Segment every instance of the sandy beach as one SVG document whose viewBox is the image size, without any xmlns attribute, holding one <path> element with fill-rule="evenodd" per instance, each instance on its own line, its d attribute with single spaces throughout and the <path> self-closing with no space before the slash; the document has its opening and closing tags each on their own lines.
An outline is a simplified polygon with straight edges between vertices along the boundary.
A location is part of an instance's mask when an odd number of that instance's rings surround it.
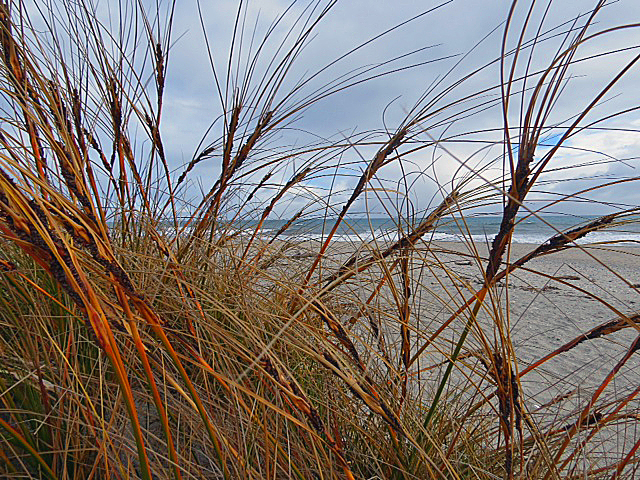
<svg viewBox="0 0 640 480">
<path fill-rule="evenodd" d="M 507 290 L 505 280 L 501 281 L 497 290 L 500 305 L 509 324 L 513 343 L 522 370 L 533 362 L 599 325 L 618 317 L 617 312 L 629 316 L 637 313 L 640 300 L 640 247 L 609 247 L 592 245 L 577 249 L 572 249 L 534 259 L 509 276 Z M 548 362 L 540 370 L 550 375 L 543 383 L 546 390 L 537 392 L 533 373 L 523 377 L 523 386 L 529 387 L 540 405 L 563 393 L 563 389 L 573 384 L 578 390 L 596 386 L 620 359 L 638 333 L 631 326 L 618 332 L 581 343 L 569 352 L 561 354 Z M 482 283 L 481 270 L 471 262 L 466 264 L 454 255 L 444 255 L 440 258 L 451 257 L 453 268 L 459 277 L 478 289 Z M 622 388 L 635 387 L 640 379 L 640 374 L 632 369 L 640 364 L 633 356 L 621 372 L 616 383 L 617 395 Z M 514 261 L 534 249 L 535 245 L 515 244 L 511 246 L 510 259 Z M 464 251 L 464 245 L 450 243 L 442 246 L 451 250 Z"/>
<path fill-rule="evenodd" d="M 504 322 L 508 322 L 521 369 L 559 347 L 605 322 L 618 318 L 618 313 L 631 316 L 640 310 L 640 246 L 621 246 L 585 245 L 533 259 L 501 281 L 494 292 L 485 301 L 489 308 L 499 304 Z M 486 260 L 479 264 L 464 243 L 439 242 L 429 246 L 430 250 L 421 247 L 413 254 L 412 265 L 414 276 L 411 306 L 417 336 L 421 334 L 420 328 L 433 329 L 432 322 L 443 321 L 481 287 Z M 605 371 L 619 360 L 638 333 L 630 326 L 621 331 L 582 343 L 566 354 L 562 354 L 545 364 L 544 369 L 560 379 L 570 371 L 573 375 L 571 381 L 582 388 L 596 380 L 594 371 Z M 379 268 L 371 267 L 346 288 L 364 300 L 381 277 Z M 324 272 L 332 272 L 349 258 L 354 249 L 353 245 L 334 245 L 324 261 Z M 314 246 L 308 243 L 289 250 L 285 264 L 289 266 L 310 261 Z M 513 262 L 536 248 L 534 244 L 512 244 L 509 254 L 504 260 Z M 538 403 L 543 404 L 555 397 L 557 387 L 542 393 Z M 393 302 L 388 284 L 380 296 Z M 480 245 L 478 252 L 481 258 L 486 258 L 488 247 Z M 366 247 L 359 246 L 362 258 L 367 257 Z M 638 365 L 637 360 L 632 357 L 627 365 Z M 529 374 L 522 381 L 528 383 L 534 374 Z M 639 373 L 635 378 L 636 384 L 640 378 Z"/>
<path fill-rule="evenodd" d="M 492 345 L 499 344 L 495 318 L 498 311 L 510 332 L 519 372 L 551 352 L 606 322 L 620 318 L 619 314 L 630 316 L 640 311 L 640 247 L 612 245 L 585 245 L 534 259 L 502 280 L 485 300 L 485 309 L 477 316 L 486 340 Z M 630 325 L 619 331 L 584 341 L 521 377 L 522 397 L 525 407 L 539 424 L 562 428 L 567 418 L 577 414 L 586 407 L 593 394 L 624 355 L 640 332 Z M 428 336 L 481 287 L 486 261 L 478 262 L 463 243 L 439 242 L 415 250 L 411 262 L 413 273 L 411 304 L 412 356 Z M 591 461 L 596 458 L 600 466 L 615 461 L 639 439 L 634 422 L 626 423 L 622 409 L 620 422 L 610 424 L 598 434 L 597 439 L 583 455 Z M 598 398 L 596 413 L 605 415 L 609 401 L 632 394 L 640 383 L 640 356 L 632 354 Z M 424 350 L 414 366 L 414 374 L 420 377 L 417 388 L 434 388 L 445 369 L 427 367 L 443 360 L 456 339 L 450 337 L 448 346 L 442 343 Z M 391 289 L 386 284 L 372 308 L 377 314 L 387 345 L 398 344 L 400 338 L 397 307 Z M 379 267 L 372 267 L 352 282 L 340 287 L 342 292 L 366 300 L 383 275 Z M 334 245 L 324 261 L 325 271 L 330 272 L 349 258 L 355 245 Z M 307 244 L 290 250 L 287 263 L 291 266 L 312 258 L 304 252 L 317 252 L 317 244 Z M 514 261 L 535 249 L 537 245 L 513 244 L 505 261 Z M 463 379 L 474 363 L 467 360 L 459 361 L 460 368 L 454 376 L 448 393 L 455 394 L 456 377 L 468 385 Z M 370 328 L 365 325 L 361 331 L 356 325 L 352 331 L 366 343 L 376 343 Z M 475 328 L 467 339 L 468 350 L 482 351 L 481 341 Z M 451 324 L 459 335 L 468 317 L 462 316 Z M 478 247 L 479 258 L 487 258 L 487 245 Z M 366 246 L 360 245 L 361 259 L 370 254 Z M 344 315 L 345 326 L 349 326 L 349 315 Z M 489 384 L 485 390 L 489 395 L 493 390 Z M 573 441 L 580 442 L 583 438 L 577 435 Z"/>
</svg>

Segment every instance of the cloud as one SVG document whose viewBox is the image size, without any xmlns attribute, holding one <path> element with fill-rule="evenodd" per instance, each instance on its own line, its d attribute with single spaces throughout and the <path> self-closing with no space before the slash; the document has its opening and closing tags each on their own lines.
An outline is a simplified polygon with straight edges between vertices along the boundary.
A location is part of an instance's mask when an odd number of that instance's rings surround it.
<svg viewBox="0 0 640 480">
<path fill-rule="evenodd" d="M 453 179 L 480 172 L 482 176 L 471 187 L 496 178 L 502 169 L 502 114 L 498 87 L 469 100 L 470 95 L 500 84 L 500 66 L 497 62 L 480 71 L 475 71 L 501 55 L 502 26 L 509 9 L 508 1 L 490 0 L 482 2 L 454 1 L 421 16 L 423 12 L 439 4 L 410 1 L 381 2 L 350 0 L 338 3 L 321 22 L 287 74 L 276 101 L 305 80 L 310 80 L 285 105 L 292 105 L 352 76 L 351 81 L 371 79 L 323 99 L 305 110 L 291 126 L 260 146 L 265 150 L 246 163 L 254 168 L 280 155 L 287 158 L 272 180 L 277 185 L 284 183 L 300 165 L 312 164 L 317 168 L 320 161 L 310 153 L 290 158 L 292 148 L 325 139 L 341 143 L 354 132 L 370 132 L 356 138 L 370 142 L 383 142 L 419 102 L 424 117 L 412 131 L 411 142 L 404 146 L 402 160 L 383 167 L 363 200 L 353 210 L 382 209 L 381 202 L 396 209 L 410 202 L 417 210 L 427 208 Z M 205 146 L 223 135 L 223 123 L 218 121 L 207 134 L 207 129 L 223 112 L 210 61 L 211 52 L 223 98 L 246 89 L 246 112 L 249 116 L 258 106 L 254 97 L 304 26 L 303 17 L 314 8 L 322 8 L 327 2 L 268 0 L 246 2 L 236 33 L 236 44 L 230 74 L 227 67 L 239 1 L 233 0 L 202 1 L 202 26 L 194 0 L 179 0 L 176 5 L 161 127 L 169 163 L 179 176 L 182 166 L 192 158 L 205 135 Z M 627 130 L 587 131 L 569 140 L 551 165 L 558 170 L 548 173 L 544 187 L 556 192 L 575 192 L 585 181 L 633 175 L 628 163 L 607 161 L 604 153 L 618 159 L 639 156 L 640 147 L 631 123 L 639 117 L 631 115 L 611 118 L 603 127 Z M 547 125 L 558 125 L 550 134 L 560 133 L 637 53 L 638 29 L 625 29 L 589 40 L 581 47 L 569 72 L 570 79 L 547 119 Z M 334 177 L 326 172 L 337 172 L 341 192 L 351 189 L 379 146 L 371 143 L 323 157 L 327 169 L 291 191 L 286 200 L 291 209 L 314 204 L 330 187 Z M 564 35 L 578 16 L 592 9 L 595 1 L 552 2 L 533 54 L 526 48 L 519 57 L 516 75 L 543 69 L 574 34 Z M 640 103 L 638 67 L 634 69 L 596 105 L 583 124 Z M 590 33 L 640 18 L 640 2 L 623 0 L 604 7 Z M 219 175 L 220 161 L 217 150 L 212 158 L 201 163 L 193 172 L 193 186 L 201 183 L 206 192 Z M 529 102 L 537 76 L 526 81 L 527 93 L 517 93 L 523 82 L 514 84 L 509 117 L 512 127 L 522 123 L 520 102 Z M 529 5 L 521 2 L 517 7 L 508 37 L 509 49 L 515 46 Z M 526 39 L 533 38 L 547 6 L 540 2 L 534 11 Z M 107 2 L 98 2 L 104 25 L 117 24 Z M 248 86 L 241 81 L 259 48 L 261 53 Z M 254 185 L 271 167 L 267 165 L 245 180 Z M 426 147 L 434 139 L 442 139 L 442 148 Z M 270 39 L 261 47 L 261 38 L 274 26 Z M 404 194 L 403 174 L 413 190 Z M 630 48 L 612 55 L 600 55 L 619 48 Z M 630 186 L 629 201 L 638 201 Z M 155 2 L 148 1 L 148 11 L 152 13 Z M 607 188 L 592 195 L 609 195 Z M 336 193 L 336 206 L 345 200 Z M 492 162 L 493 170 L 480 170 Z M 511 64 L 506 62 L 506 75 Z"/>
<path fill-rule="evenodd" d="M 606 130 L 584 131 L 567 141 L 550 162 L 549 169 L 541 178 L 539 190 L 550 192 L 556 195 L 536 195 L 540 198 L 556 198 L 560 195 L 573 194 L 601 185 L 611 184 L 579 195 L 571 207 L 576 213 L 593 214 L 605 213 L 614 209 L 623 209 L 633 205 L 640 205 L 640 196 L 638 185 L 640 174 L 640 131 L 628 130 Z M 632 127 L 640 122 L 637 118 L 630 122 Z M 547 147 L 540 150 L 541 155 L 551 148 Z M 593 202 L 588 204 L 579 199 L 589 199 Z"/>
<path fill-rule="evenodd" d="M 447 107 L 437 115 L 425 119 L 416 141 L 427 142 L 444 134 L 446 149 L 425 149 L 403 157 L 403 163 L 390 164 L 380 171 L 378 183 L 367 194 L 367 207 L 360 203 L 353 209 L 382 208 L 377 197 L 398 206 L 409 200 L 416 209 L 427 208 L 437 191 L 455 176 L 470 175 L 492 161 L 496 168 L 480 172 L 482 177 L 469 187 L 497 178 L 501 165 L 502 116 L 497 89 L 476 100 L 456 105 L 456 100 L 499 83 L 499 64 L 493 64 L 439 99 L 437 95 L 459 79 L 500 55 L 503 28 L 498 29 L 449 73 L 461 56 L 435 61 L 444 57 L 469 52 L 477 42 L 505 19 L 509 6 L 498 0 L 487 2 L 452 2 L 381 37 L 332 66 L 307 85 L 298 95 L 299 99 L 356 68 L 366 69 L 423 47 L 431 47 L 370 72 L 374 74 L 417 63 L 432 62 L 361 84 L 316 103 L 294 124 L 299 129 L 338 139 L 352 131 L 394 129 L 426 91 L 436 86 L 423 105 L 436 98 L 426 113 Z M 164 132 L 176 159 L 189 158 L 207 125 L 221 112 L 201 28 L 193 11 L 178 10 L 174 30 L 177 41 L 172 49 Z M 291 68 L 289 88 L 376 35 L 424 11 L 423 3 L 406 0 L 392 3 L 355 0 L 339 3 L 321 22 L 314 37 Z M 580 190 L 587 182 L 633 174 L 628 164 L 612 161 L 606 155 L 619 159 L 637 157 L 640 145 L 634 132 L 612 131 L 587 131 L 568 141 L 549 167 L 555 169 L 544 176 L 541 187 L 556 193 Z M 602 56 L 605 51 L 636 46 L 637 30 L 629 29 L 588 40 L 581 48 L 570 71 L 571 78 L 554 106 L 547 125 L 567 125 L 635 54 L 637 50 Z M 593 2 L 555 2 L 548 13 L 542 30 L 551 32 L 540 40 L 531 58 L 527 49 L 520 55 L 517 74 L 546 67 L 556 53 L 566 47 L 564 34 L 572 23 L 552 29 L 591 10 Z M 225 83 L 225 71 L 237 2 L 224 0 L 202 14 L 220 81 Z M 257 25 L 252 52 L 256 51 L 258 39 L 288 6 L 288 2 L 274 0 L 248 3 L 242 48 L 248 53 L 253 29 Z M 636 86 L 640 81 L 639 74 L 634 70 L 607 95 L 582 124 L 640 102 Z M 265 47 L 253 80 L 257 83 L 279 45 L 310 2 L 297 2 L 281 22 Z M 331 181 L 326 176 L 292 189 L 282 203 L 288 205 L 287 211 L 310 205 L 327 193 Z M 640 17 L 638 2 L 621 1 L 604 8 L 589 34 Z M 528 6 L 522 3 L 516 10 L 507 44 L 515 46 Z M 363 147 L 345 152 L 340 161 L 349 164 L 370 159 L 376 149 Z M 364 166 L 346 169 L 342 189 L 352 188 Z M 511 125 L 520 124 L 520 94 L 511 100 Z M 545 8 L 535 8 L 526 38 L 532 38 Z M 414 190 L 405 199 L 398 179 L 407 173 Z M 609 127 L 628 128 L 630 120 L 622 116 L 607 123 Z M 288 143 L 304 143 L 294 130 L 280 136 Z M 494 102 L 492 107 L 478 113 L 464 110 L 484 102 Z M 608 195 L 607 188 L 591 195 L 596 199 Z M 242 70 L 246 55 L 232 68 Z M 531 89 L 523 97 L 526 106 L 531 94 Z M 532 78 L 526 85 L 529 89 L 536 83 Z M 205 169 L 216 172 L 215 163 Z M 336 205 L 344 199 L 333 196 Z M 540 146 L 538 158 L 546 149 Z"/>
</svg>

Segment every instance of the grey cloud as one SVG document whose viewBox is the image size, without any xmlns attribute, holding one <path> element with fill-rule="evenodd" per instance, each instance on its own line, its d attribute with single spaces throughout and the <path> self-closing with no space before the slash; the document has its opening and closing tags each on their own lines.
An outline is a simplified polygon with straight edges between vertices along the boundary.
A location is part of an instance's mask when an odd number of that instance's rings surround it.
<svg viewBox="0 0 640 480">
<path fill-rule="evenodd" d="M 333 67 L 305 89 L 306 93 L 358 66 L 373 65 L 425 46 L 433 47 L 380 69 L 382 71 L 415 62 L 424 62 L 455 54 L 465 54 L 485 35 L 505 19 L 509 5 L 507 1 L 474 2 L 455 1 L 379 39 Z M 207 126 L 221 112 L 197 15 L 191 2 L 179 2 L 173 34 L 177 40 L 172 50 L 163 131 L 170 141 L 168 147 L 176 167 L 190 158 Z M 443 77 L 460 56 L 382 77 L 326 99 L 306 111 L 295 127 L 338 139 L 345 131 L 374 129 L 384 130 L 386 121 L 392 130 L 429 86 Z M 291 87 L 298 79 L 309 75 L 358 44 L 436 4 L 410 1 L 394 2 L 369 2 L 353 0 L 339 3 L 320 25 L 317 36 L 302 53 L 291 73 Z M 558 101 L 550 121 L 565 123 L 588 104 L 589 100 L 638 50 L 577 63 L 572 69 L 573 78 Z M 233 1 L 202 3 L 206 28 L 219 72 L 223 77 L 237 3 Z M 500 28 L 467 57 L 439 87 L 439 91 L 476 68 L 499 56 L 502 33 Z M 594 110 L 590 118 L 595 119 L 627 106 L 639 104 L 640 96 L 634 87 L 640 79 L 636 70 L 607 96 L 607 101 Z M 640 18 L 640 8 L 635 1 L 621 1 L 606 7 L 593 31 Z M 248 46 L 252 26 L 259 13 L 262 31 L 289 3 L 274 0 L 267 2 L 250 2 L 244 46 Z M 499 129 L 502 125 L 500 109 L 494 109 L 461 120 L 447 130 L 448 135 L 489 128 Z M 637 30 L 627 30 L 587 43 L 581 53 L 582 57 L 622 46 L 636 46 Z M 499 82 L 498 67 L 494 65 L 482 72 L 442 100 L 441 105 Z M 554 2 L 545 23 L 549 27 L 587 11 L 595 5 L 593 1 Z M 534 68 L 546 65 L 560 44 L 557 38 L 539 45 L 532 64 Z M 448 142 L 447 147 L 458 159 L 468 159 L 484 145 L 475 143 Z M 408 165 L 424 179 L 429 173 L 430 151 L 407 158 Z M 388 165 L 381 174 L 392 186 L 401 172 L 399 165 Z M 460 162 L 451 157 L 443 163 L 442 182 L 458 168 Z M 485 141 L 485 146 L 502 138 L 497 130 L 493 133 L 478 134 L 472 139 Z M 624 126 L 639 116 L 631 116 L 610 120 L 609 126 Z M 435 190 L 435 183 L 425 180 L 424 197 L 429 199 Z M 215 164 L 200 168 L 209 177 L 215 177 L 217 170 Z M 545 9 L 538 7 L 531 25 L 536 25 Z M 297 132 L 291 131 L 282 138 L 288 142 L 296 141 Z M 298 2 L 291 11 L 300 12 L 309 2 Z M 510 45 L 514 45 L 519 31 L 515 29 L 510 32 Z M 520 7 L 514 23 L 521 21 L 527 11 Z M 265 50 L 274 49 L 280 39 L 276 35 Z M 443 133 L 443 127 L 429 133 L 436 137 Z M 619 174 L 614 166 L 608 166 L 610 175 Z M 572 183 L 566 182 L 556 188 L 573 188 Z M 498 90 L 484 100 L 497 100 Z M 383 119 L 384 108 L 397 97 L 401 97 L 392 103 Z M 355 161 L 358 155 L 354 151 L 346 153 Z M 495 147 L 487 159 L 500 154 Z M 290 24 L 285 22 L 280 30 L 284 33 Z M 515 126 L 519 120 L 515 113 L 511 120 Z M 527 65 L 524 57 L 521 66 Z"/>
</svg>

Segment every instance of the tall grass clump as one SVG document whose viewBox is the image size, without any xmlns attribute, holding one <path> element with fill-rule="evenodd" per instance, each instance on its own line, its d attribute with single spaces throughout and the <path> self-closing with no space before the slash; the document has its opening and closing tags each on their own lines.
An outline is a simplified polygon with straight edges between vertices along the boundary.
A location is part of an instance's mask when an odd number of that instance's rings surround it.
<svg viewBox="0 0 640 480">
<path fill-rule="evenodd" d="M 640 208 L 618 194 L 639 180 L 637 173 L 581 177 L 586 166 L 631 165 L 634 159 L 595 149 L 575 158 L 576 138 L 595 132 L 635 132 L 633 94 L 616 95 L 616 87 L 637 69 L 638 44 L 616 44 L 617 35 L 639 28 L 628 18 L 613 26 L 600 26 L 599 19 L 610 5 L 596 1 L 576 18 L 557 20 L 551 2 L 513 2 L 496 32 L 502 45 L 485 64 L 464 70 L 478 52 L 489 48 L 482 40 L 466 56 L 419 59 L 425 48 L 399 52 L 387 62 L 344 68 L 365 49 L 413 21 L 429 23 L 431 16 L 456 5 L 438 4 L 320 66 L 304 55 L 336 6 L 334 1 L 293 2 L 264 29 L 247 4 L 239 1 L 227 58 L 222 59 L 205 21 L 217 7 L 193 2 L 193 20 L 202 25 L 202 48 L 210 58 L 212 88 L 218 100 L 189 162 L 177 162 L 174 145 L 182 139 L 165 132 L 173 47 L 179 40 L 173 24 L 180 3 L 4 0 L 0 2 L 0 468 L 2 478 L 390 478 L 633 478 L 637 473 L 640 409 L 636 352 L 640 347 L 636 281 L 622 263 L 608 263 L 611 254 L 633 261 L 638 252 L 615 241 L 586 243 L 599 232 L 635 228 Z M 437 61 L 454 62 L 442 77 L 424 82 L 423 94 L 392 125 L 381 110 L 381 128 L 337 134 L 308 131 L 303 122 L 334 97 Z M 576 67 L 620 57 L 617 69 L 592 82 L 591 96 L 572 95 Z M 606 197 L 606 214 L 559 227 L 546 214 L 586 205 L 596 211 Z M 516 249 L 513 236 L 532 220 L 548 223 L 553 232 L 545 242 Z M 561 253 L 588 259 L 608 277 L 594 279 L 570 265 L 541 261 Z M 483 240 L 471 235 L 471 222 L 486 211 L 499 215 L 498 230 Z M 362 235 L 362 227 L 384 215 L 392 232 L 384 237 Z M 546 332 L 536 328 L 551 316 L 578 328 Z M 570 312 L 553 303 L 552 290 L 563 291 L 573 303 Z M 436 242 L 436 230 L 456 231 L 459 243 Z M 301 225 L 321 226 L 320 236 L 306 236 Z M 608 354 L 589 358 L 593 344 Z"/>
</svg>

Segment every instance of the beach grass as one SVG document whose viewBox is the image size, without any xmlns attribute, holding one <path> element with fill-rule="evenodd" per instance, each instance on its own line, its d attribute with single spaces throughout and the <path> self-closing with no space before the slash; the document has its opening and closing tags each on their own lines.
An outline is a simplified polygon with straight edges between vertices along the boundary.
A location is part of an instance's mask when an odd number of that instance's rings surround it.
<svg viewBox="0 0 640 480">
<path fill-rule="evenodd" d="M 639 181 L 637 176 L 595 178 L 585 187 L 547 196 L 551 172 L 580 167 L 554 163 L 573 137 L 635 111 L 634 101 L 605 116 L 593 113 L 640 59 L 634 55 L 559 124 L 552 115 L 560 99 L 572 95 L 566 84 L 584 49 L 635 24 L 599 29 L 597 21 L 606 2 L 597 2 L 578 19 L 533 23 L 527 11 L 545 12 L 546 2 L 515 3 L 504 14 L 502 52 L 484 67 L 435 84 L 396 125 L 326 140 L 320 134 L 307 144 L 290 143 L 292 125 L 319 101 L 395 71 L 395 64 L 345 72 L 317 88 L 323 69 L 302 79 L 288 78 L 335 2 L 312 1 L 283 12 L 262 39 L 251 38 L 240 2 L 230 57 L 212 70 L 222 112 L 188 163 L 175 166 L 161 122 L 171 70 L 172 21 L 177 4 L 155 6 L 121 0 L 119 13 L 107 23 L 91 1 L 26 5 L 18 1 L 0 1 L 1 92 L 0 157 L 0 475 L 4 478 L 253 478 L 383 479 L 462 478 L 633 478 L 637 473 L 639 393 L 635 354 L 640 347 L 636 284 L 625 265 L 640 265 L 635 247 L 615 242 L 586 244 L 592 234 L 637 225 L 639 206 L 610 201 L 608 213 L 577 222 L 539 245 L 515 245 L 511 240 L 522 222 L 579 202 L 600 206 L 593 194 Z M 395 227 L 396 236 L 348 242 L 338 233 L 358 216 L 374 215 L 368 206 L 375 204 Z M 483 164 L 454 152 L 456 140 L 498 134 L 486 144 L 500 153 Z M 482 243 L 471 237 L 467 220 L 490 207 L 501 219 L 498 234 Z M 412 208 L 419 184 L 410 168 L 416 158 L 432 158 L 418 173 L 437 187 L 431 201 Z M 486 130 L 447 134 L 448 128 L 489 109 L 497 118 Z M 327 222 L 320 239 L 288 234 L 304 218 Z M 455 90 L 496 65 L 500 76 L 469 94 Z M 456 226 L 460 243 L 437 242 L 432 235 L 443 224 Z M 458 172 L 445 182 L 434 173 L 438 162 L 459 162 Z M 593 270 L 561 271 L 571 251 Z M 611 355 L 593 360 L 582 349 L 598 342 Z M 555 324 L 561 306 L 576 331 Z M 265 228 L 266 222 L 284 214 L 278 230 Z M 204 166 L 217 175 L 198 185 Z M 270 43 L 280 25 L 287 25 L 285 37 Z M 550 53 L 544 42 L 560 38 L 560 47 Z M 386 181 L 388 169 L 399 168 L 399 180 Z M 597 56 L 613 55 L 618 47 L 607 44 Z M 538 333 L 521 335 L 522 325 Z M 206 16 L 204 3 L 195 15 Z"/>
</svg>

